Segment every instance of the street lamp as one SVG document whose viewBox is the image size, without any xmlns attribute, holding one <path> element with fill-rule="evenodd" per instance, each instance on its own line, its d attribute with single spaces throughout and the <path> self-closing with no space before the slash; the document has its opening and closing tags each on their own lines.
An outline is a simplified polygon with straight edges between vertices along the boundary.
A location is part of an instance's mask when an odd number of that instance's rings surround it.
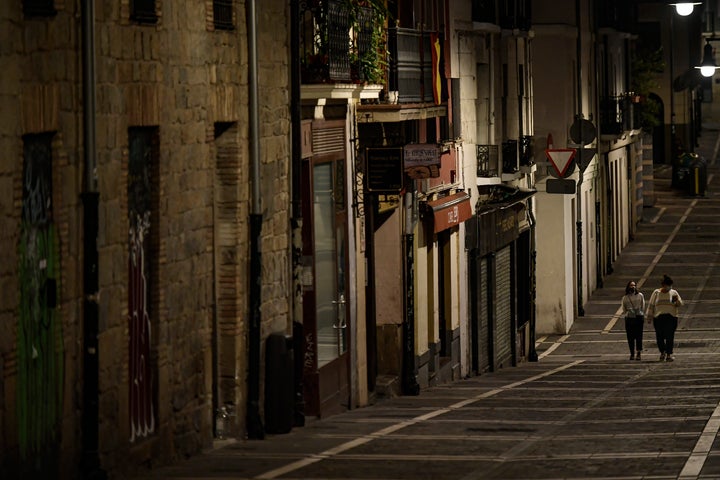
<svg viewBox="0 0 720 480">
<path fill-rule="evenodd" d="M 670 5 L 674 6 L 678 15 L 682 16 L 686 16 L 690 15 L 693 11 L 695 5 L 700 5 L 700 2 L 681 2 L 677 3 L 671 3 Z"/>
<path fill-rule="evenodd" d="M 710 39 L 706 39 L 706 44 L 704 47 L 704 52 L 702 61 L 700 66 L 696 66 L 695 68 L 699 69 L 702 76 L 707 77 L 712 77 L 714 74 L 716 69 L 720 68 L 716 64 L 714 58 L 713 49 L 710 43 Z"/>
</svg>

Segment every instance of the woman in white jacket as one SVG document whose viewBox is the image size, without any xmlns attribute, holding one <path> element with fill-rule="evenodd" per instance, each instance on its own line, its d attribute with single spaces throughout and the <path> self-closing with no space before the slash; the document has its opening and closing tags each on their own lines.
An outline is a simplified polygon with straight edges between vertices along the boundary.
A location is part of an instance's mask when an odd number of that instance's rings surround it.
<svg viewBox="0 0 720 480">
<path fill-rule="evenodd" d="M 652 319 L 653 324 L 656 334 L 657 343 L 660 354 L 659 361 L 673 362 L 675 358 L 673 353 L 674 337 L 678 322 L 678 307 L 684 305 L 683 301 L 678 292 L 672 288 L 673 280 L 668 276 L 664 274 L 661 284 L 661 288 L 654 290 L 648 303 L 648 308 L 646 315 L 648 322 Z"/>
</svg>

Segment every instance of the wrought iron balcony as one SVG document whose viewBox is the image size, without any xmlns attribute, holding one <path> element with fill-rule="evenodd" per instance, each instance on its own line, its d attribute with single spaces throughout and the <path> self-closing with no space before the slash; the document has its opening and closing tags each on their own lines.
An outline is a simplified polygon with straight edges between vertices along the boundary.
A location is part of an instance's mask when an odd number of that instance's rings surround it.
<svg viewBox="0 0 720 480">
<path fill-rule="evenodd" d="M 517 29 L 525 31 L 529 31 L 531 27 L 531 0 L 507 0 L 500 3 L 499 18 L 501 28 L 506 29 Z"/>
<path fill-rule="evenodd" d="M 477 177 L 494 177 L 498 176 L 498 145 L 476 145 L 477 175 Z"/>
<path fill-rule="evenodd" d="M 346 83 L 350 82 L 363 83 L 367 82 L 375 83 L 382 77 L 384 64 L 380 36 L 383 32 L 378 27 L 378 23 L 382 21 L 371 8 L 359 6 L 356 2 L 350 2 L 338 0 L 309 0 L 300 2 L 300 38 L 302 78 L 302 83 Z"/>
<path fill-rule="evenodd" d="M 493 24 L 497 24 L 496 7 L 496 0 L 473 0 L 472 5 L 472 18 L 473 22 Z"/>
<path fill-rule="evenodd" d="M 530 166 L 534 164 L 534 137 L 530 135 L 521 136 L 520 166 L 525 167 Z"/>
<path fill-rule="evenodd" d="M 499 24 L 503 29 L 517 29 L 527 31 L 531 28 L 531 0 L 508 0 L 499 2 L 496 0 L 473 0 L 472 5 L 472 20 L 475 22 L 495 24 Z"/>
<path fill-rule="evenodd" d="M 600 131 L 601 135 L 620 135 L 623 131 L 634 129 L 633 97 L 625 95 L 619 96 L 608 96 L 601 99 L 600 104 Z"/>
<path fill-rule="evenodd" d="M 596 8 L 599 28 L 611 28 L 621 32 L 626 32 L 631 31 L 632 13 L 632 9 L 628 8 L 627 3 L 623 0 L 607 0 L 596 3 Z"/>
</svg>

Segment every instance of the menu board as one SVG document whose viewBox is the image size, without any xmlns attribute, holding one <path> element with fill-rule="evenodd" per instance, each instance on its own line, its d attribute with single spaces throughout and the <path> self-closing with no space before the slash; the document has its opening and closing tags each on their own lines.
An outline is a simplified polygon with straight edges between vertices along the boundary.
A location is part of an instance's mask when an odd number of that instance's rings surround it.
<svg viewBox="0 0 720 480">
<path fill-rule="evenodd" d="M 396 193 L 401 191 L 403 186 L 403 147 L 383 147 L 381 148 L 368 148 L 366 155 L 366 188 L 368 192 L 375 193 Z"/>
</svg>

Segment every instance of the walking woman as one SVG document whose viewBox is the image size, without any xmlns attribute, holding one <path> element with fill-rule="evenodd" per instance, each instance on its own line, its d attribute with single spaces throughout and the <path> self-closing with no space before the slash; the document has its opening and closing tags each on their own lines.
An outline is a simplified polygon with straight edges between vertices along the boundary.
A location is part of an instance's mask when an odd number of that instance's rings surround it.
<svg viewBox="0 0 720 480">
<path fill-rule="evenodd" d="M 626 285 L 625 294 L 622 299 L 622 310 L 625 315 L 625 327 L 630 354 L 630 360 L 641 360 L 644 321 L 645 301 L 643 294 L 638 291 L 636 282 L 631 281 Z"/>
<path fill-rule="evenodd" d="M 660 354 L 659 361 L 673 362 L 675 358 L 673 353 L 674 337 L 678 322 L 678 307 L 684 305 L 683 301 L 678 292 L 672 288 L 673 280 L 668 276 L 664 274 L 661 284 L 661 288 L 654 290 L 650 298 L 646 315 L 649 321 L 652 320 L 656 334 L 657 343 Z"/>
</svg>

